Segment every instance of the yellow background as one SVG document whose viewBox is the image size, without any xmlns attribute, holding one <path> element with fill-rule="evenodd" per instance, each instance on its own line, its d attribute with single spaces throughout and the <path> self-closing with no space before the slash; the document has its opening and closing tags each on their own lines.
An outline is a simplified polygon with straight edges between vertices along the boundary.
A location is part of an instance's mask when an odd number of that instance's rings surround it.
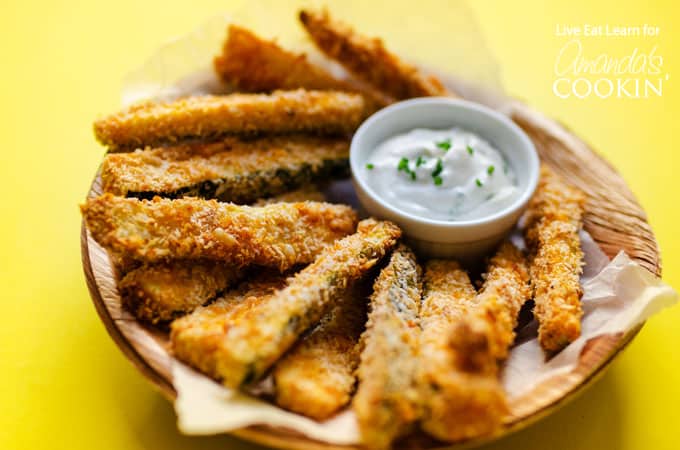
<svg viewBox="0 0 680 450">
<path fill-rule="evenodd" d="M 91 304 L 82 274 L 79 245 L 80 219 L 76 205 L 83 199 L 103 152 L 93 139 L 90 124 L 97 115 L 117 108 L 121 80 L 167 38 L 189 31 L 217 12 L 228 11 L 245 2 L 232 1 L 126 1 L 100 2 L 3 0 L 0 16 L 0 277 L 2 308 L 0 331 L 0 449 L 105 449 L 252 448 L 230 437 L 186 438 L 176 432 L 173 409 L 131 366 L 108 337 Z M 505 89 L 566 123 L 598 149 L 622 172 L 647 212 L 663 252 L 665 281 L 680 288 L 680 251 L 677 177 L 680 169 L 677 137 L 680 113 L 679 62 L 680 18 L 672 1 L 637 2 L 579 0 L 495 2 L 486 0 L 471 3 L 489 45 L 501 64 Z M 490 447 L 514 449 L 675 449 L 680 447 L 680 307 L 674 307 L 651 320 L 603 378 L 584 395 L 543 421 Z M 554 36 L 555 25 L 583 23 L 637 25 L 645 23 L 661 26 L 661 36 L 656 40 L 612 39 L 593 44 L 592 50 L 621 54 L 656 41 L 670 75 L 663 97 L 646 100 L 562 100 L 551 94 L 552 64 L 564 39 Z M 422 0 L 399 2 L 336 2 L 333 6 L 341 15 L 359 18 L 359 25 L 379 21 L 401 45 L 408 46 L 409 32 L 401 23 L 386 24 L 385 17 L 393 7 L 422 17 L 421 26 L 427 28 L 427 17 L 447 13 L 447 2 Z M 423 58 L 454 68 L 465 61 L 447 61 L 445 36 L 437 47 L 416 50 Z M 289 9 L 280 1 L 272 14 Z M 292 20 L 288 12 L 281 20 Z"/>
</svg>

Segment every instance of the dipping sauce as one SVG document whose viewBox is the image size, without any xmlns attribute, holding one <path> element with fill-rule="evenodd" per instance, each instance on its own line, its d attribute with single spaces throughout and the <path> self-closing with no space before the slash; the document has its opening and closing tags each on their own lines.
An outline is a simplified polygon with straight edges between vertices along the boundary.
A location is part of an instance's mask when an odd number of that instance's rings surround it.
<svg viewBox="0 0 680 450">
<path fill-rule="evenodd" d="M 380 144 L 370 156 L 362 170 L 362 176 L 371 189 L 387 203 L 400 210 L 422 217 L 439 220 L 468 220 L 481 218 L 492 214 L 511 204 L 520 195 L 515 175 L 501 153 L 478 135 L 459 128 L 443 130 L 417 129 L 393 137 Z"/>
</svg>

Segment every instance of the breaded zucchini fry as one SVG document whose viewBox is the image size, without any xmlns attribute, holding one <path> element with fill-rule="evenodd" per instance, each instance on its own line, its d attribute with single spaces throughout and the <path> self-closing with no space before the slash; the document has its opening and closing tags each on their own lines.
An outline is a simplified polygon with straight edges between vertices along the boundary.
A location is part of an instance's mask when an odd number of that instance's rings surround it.
<svg viewBox="0 0 680 450">
<path fill-rule="evenodd" d="M 118 195 L 148 198 L 158 195 L 174 198 L 193 196 L 216 199 L 242 204 L 286 192 L 315 181 L 342 177 L 348 175 L 348 158 L 349 144 L 346 139 L 330 139 L 299 136 L 268 138 L 246 141 L 235 138 L 228 138 L 220 142 L 207 144 L 195 143 L 166 148 L 145 149 L 129 153 L 110 153 L 106 155 L 102 167 L 102 180 L 104 191 Z"/>
<path fill-rule="evenodd" d="M 522 305 L 531 298 L 531 291 L 529 273 L 526 259 L 520 250 L 507 240 L 499 248 L 494 256 L 490 259 L 484 283 L 480 292 L 476 299 L 477 305 L 474 310 L 481 319 L 487 321 L 489 328 L 489 342 L 492 353 L 499 362 L 507 358 L 508 350 L 513 343 L 515 338 L 514 330 L 517 326 L 518 316 Z"/>
<path fill-rule="evenodd" d="M 262 92 L 285 89 L 333 90 L 355 92 L 362 94 L 366 100 L 368 112 L 372 112 L 395 101 L 373 88 L 353 81 L 337 78 L 326 70 L 308 61 L 306 55 L 285 50 L 272 41 L 260 38 L 250 31 L 232 24 L 228 30 L 228 36 L 224 43 L 222 54 L 214 59 L 215 70 L 223 81 L 241 91 Z"/>
<path fill-rule="evenodd" d="M 336 60 L 357 77 L 398 100 L 416 97 L 452 95 L 435 76 L 425 76 L 415 67 L 405 63 L 385 48 L 382 41 L 377 38 L 369 38 L 359 35 L 350 27 L 332 20 L 326 10 L 322 13 L 303 9 L 299 14 L 299 19 L 319 49 L 329 57 Z"/>
<path fill-rule="evenodd" d="M 253 204 L 253 206 L 263 206 L 283 202 L 291 203 L 308 201 L 321 202 L 325 202 L 326 198 L 323 192 L 322 192 L 314 185 L 309 185 L 302 188 L 281 194 L 273 197 L 260 199 Z"/>
<path fill-rule="evenodd" d="M 578 233 L 582 225 L 585 197 L 582 192 L 566 183 L 546 166 L 541 168 L 541 177 L 537 191 L 528 207 L 525 236 L 531 255 L 530 273 L 535 303 L 534 314 L 539 324 L 539 341 L 544 350 L 555 353 L 580 336 L 581 317 L 583 313 L 580 301 L 582 290 L 580 283 L 583 254 Z"/>
<path fill-rule="evenodd" d="M 136 105 L 95 122 L 94 127 L 96 137 L 101 143 L 114 149 L 135 148 L 175 142 L 187 138 L 214 138 L 226 135 L 283 134 L 299 132 L 310 132 L 326 134 L 344 134 L 354 131 L 362 119 L 364 108 L 363 98 L 356 94 L 332 91 L 315 91 L 295 90 L 291 91 L 277 91 L 271 94 L 234 94 L 223 96 L 199 96 L 180 99 L 172 102 L 158 103 L 148 102 Z"/>
<path fill-rule="evenodd" d="M 152 323 L 165 322 L 187 313 L 204 304 L 226 289 L 240 278 L 242 272 L 221 262 L 209 261 L 200 261 L 178 260 L 167 263 L 144 265 L 129 272 L 122 278 L 118 286 L 124 303 L 138 319 Z"/>
<path fill-rule="evenodd" d="M 423 289 L 423 301 L 421 307 L 421 318 L 420 363 L 418 379 L 424 401 L 421 424 L 424 430 L 439 439 L 450 442 L 490 433 L 499 426 L 507 408 L 503 391 L 498 378 L 498 366 L 489 344 L 487 322 L 473 313 L 476 304 L 475 291 L 465 271 L 455 261 L 431 260 L 426 266 Z"/>
<path fill-rule="evenodd" d="M 354 231 L 357 215 L 349 206 L 315 202 L 293 203 L 282 203 L 260 207 L 238 206 L 233 204 L 192 198 L 140 200 L 104 194 L 87 202 L 80 207 L 88 229 L 98 243 L 114 253 L 124 253 L 136 259 L 148 262 L 158 262 L 171 259 L 206 259 L 224 261 L 237 267 L 254 264 L 286 270 L 298 264 L 310 263 L 325 248 L 336 240 Z"/>
<path fill-rule="evenodd" d="M 363 347 L 358 371 L 359 385 L 351 405 L 357 417 L 363 445 L 369 448 L 384 449 L 389 447 L 395 438 L 408 432 L 419 416 L 418 395 L 415 377 L 418 364 L 419 312 L 421 297 L 421 270 L 412 251 L 403 245 L 393 252 L 389 264 L 382 270 L 374 284 L 374 291 L 371 297 L 369 318 L 366 330 L 361 339 Z"/>
<path fill-rule="evenodd" d="M 347 290 L 345 294 L 313 330 L 299 341 L 274 367 L 273 376 L 276 389 L 276 403 L 284 408 L 320 420 L 327 419 L 348 403 L 355 386 L 355 370 L 359 361 L 358 340 L 366 322 L 366 293 L 359 282 Z"/>
<path fill-rule="evenodd" d="M 254 319 L 259 311 L 267 308 L 267 304 L 276 291 L 285 286 L 286 276 L 279 274 L 266 273 L 255 279 L 243 282 L 236 289 L 229 291 L 210 305 L 198 308 L 192 313 L 173 321 L 171 325 L 171 335 L 172 351 L 177 358 L 219 381 L 222 377 L 218 368 L 221 349 L 226 345 L 230 335 L 233 340 L 230 344 L 237 345 L 239 340 L 248 338 L 241 324 L 245 321 Z"/>
<path fill-rule="evenodd" d="M 255 92 L 264 92 L 280 89 L 347 90 L 347 84 L 323 69 L 309 62 L 304 54 L 296 54 L 283 49 L 274 42 L 262 39 L 250 31 L 238 26 L 230 25 L 228 29 L 228 36 L 223 45 L 222 54 L 214 58 L 214 66 L 217 73 L 223 81 L 242 91 Z"/>
<path fill-rule="evenodd" d="M 256 308 L 250 308 L 233 327 L 227 329 L 210 343 L 211 348 L 217 346 L 215 372 L 226 386 L 238 387 L 260 378 L 295 342 L 301 334 L 319 321 L 345 293 L 349 284 L 360 278 L 378 262 L 395 244 L 401 233 L 398 227 L 388 222 L 378 222 L 369 219 L 361 222 L 356 233 L 327 246 L 315 261 L 289 280 L 288 286 L 277 292 Z M 201 352 L 206 350 L 196 347 L 194 351 Z"/>
</svg>

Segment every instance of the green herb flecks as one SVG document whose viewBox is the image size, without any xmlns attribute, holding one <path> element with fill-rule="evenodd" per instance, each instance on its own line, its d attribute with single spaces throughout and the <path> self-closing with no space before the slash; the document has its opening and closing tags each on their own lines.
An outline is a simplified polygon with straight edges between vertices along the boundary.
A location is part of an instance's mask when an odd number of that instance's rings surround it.
<svg viewBox="0 0 680 450">
<path fill-rule="evenodd" d="M 416 162 L 416 167 L 418 167 L 422 166 L 426 162 L 424 157 L 422 156 L 418 156 Z"/>
<path fill-rule="evenodd" d="M 438 148 L 444 150 L 444 151 L 448 151 L 451 147 L 451 139 L 449 138 L 442 141 L 434 143 Z"/>
<path fill-rule="evenodd" d="M 399 171 L 404 171 L 409 169 L 408 165 L 410 163 L 409 162 L 408 158 L 404 157 L 402 157 L 399 162 L 397 167 Z"/>
<path fill-rule="evenodd" d="M 474 149 L 469 145 L 467 145 L 467 152 L 472 156 L 474 153 Z"/>
<path fill-rule="evenodd" d="M 443 162 L 441 158 L 438 158 L 436 164 L 436 165 L 432 173 L 431 172 L 432 177 L 435 177 L 440 175 L 443 170 Z"/>
<path fill-rule="evenodd" d="M 439 175 L 442 173 L 443 169 L 443 162 L 441 158 L 438 158 L 434 169 L 431 174 L 432 177 L 435 185 L 440 186 L 443 182 L 443 178 Z"/>
<path fill-rule="evenodd" d="M 398 171 L 402 171 L 406 173 L 406 174 L 410 176 L 411 180 L 416 180 L 416 174 L 409 166 L 409 159 L 405 157 L 402 157 L 399 162 L 397 168 Z"/>
<path fill-rule="evenodd" d="M 487 172 L 490 176 L 494 173 L 495 169 L 495 166 L 491 165 L 487 168 Z"/>
<path fill-rule="evenodd" d="M 478 178 L 475 181 L 477 186 L 480 187 L 484 186 L 483 185 L 482 181 Z"/>
<path fill-rule="evenodd" d="M 366 169 L 371 170 L 375 169 L 374 168 L 374 164 L 370 163 L 366 164 Z"/>
</svg>

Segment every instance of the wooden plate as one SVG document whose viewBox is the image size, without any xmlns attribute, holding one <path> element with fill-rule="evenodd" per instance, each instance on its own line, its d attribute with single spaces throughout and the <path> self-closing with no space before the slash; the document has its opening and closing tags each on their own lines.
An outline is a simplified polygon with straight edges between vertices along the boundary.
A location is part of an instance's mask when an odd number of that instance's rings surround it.
<svg viewBox="0 0 680 450">
<path fill-rule="evenodd" d="M 582 141 L 562 126 L 518 101 L 508 105 L 510 117 L 533 139 L 542 160 L 571 182 L 585 191 L 588 196 L 584 226 L 605 253 L 611 257 L 624 249 L 629 256 L 655 275 L 660 276 L 661 270 L 658 246 L 645 214 L 622 178 L 604 159 L 595 153 Z M 116 288 L 113 270 L 107 254 L 91 237 L 83 225 L 81 235 L 82 260 L 89 290 L 96 309 L 108 332 L 126 356 L 170 401 L 177 396 L 171 384 L 170 360 L 167 335 L 137 322 L 133 316 L 121 307 L 121 301 Z M 460 444 L 471 446 L 492 440 L 533 423 L 561 406 L 592 382 L 639 331 L 641 325 L 627 334 L 607 335 L 591 339 L 582 351 L 578 365 L 572 372 L 548 380 L 530 392 L 511 401 L 509 414 L 505 419 L 503 428 L 497 435 Z M 245 439 L 273 447 L 297 449 L 347 449 L 352 447 L 332 445 L 312 440 L 295 432 L 264 426 L 253 426 L 232 433 Z M 421 436 L 417 436 L 402 444 L 411 448 L 435 448 L 443 445 Z M 97 196 L 101 191 L 99 173 L 91 186 L 89 196 Z"/>
</svg>

